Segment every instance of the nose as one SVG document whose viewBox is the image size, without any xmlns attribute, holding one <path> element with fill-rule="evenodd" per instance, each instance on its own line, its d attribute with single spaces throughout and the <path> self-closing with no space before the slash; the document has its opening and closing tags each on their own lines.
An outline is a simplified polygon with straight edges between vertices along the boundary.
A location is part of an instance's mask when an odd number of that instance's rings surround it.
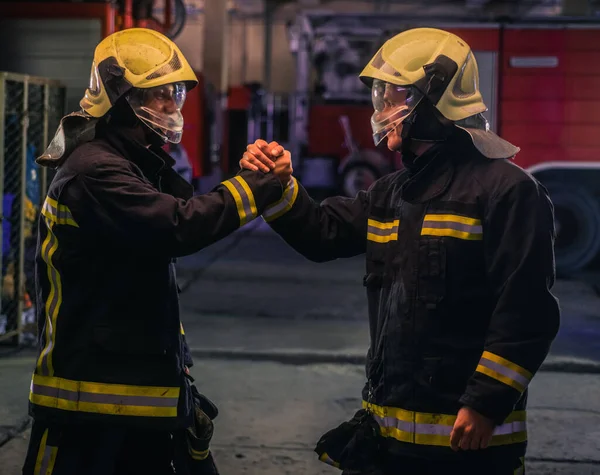
<svg viewBox="0 0 600 475">
<path fill-rule="evenodd" d="M 165 101 L 163 105 L 163 112 L 168 113 L 166 114 L 171 114 L 177 111 L 177 107 L 174 100 L 170 99 L 166 101 Z"/>
</svg>

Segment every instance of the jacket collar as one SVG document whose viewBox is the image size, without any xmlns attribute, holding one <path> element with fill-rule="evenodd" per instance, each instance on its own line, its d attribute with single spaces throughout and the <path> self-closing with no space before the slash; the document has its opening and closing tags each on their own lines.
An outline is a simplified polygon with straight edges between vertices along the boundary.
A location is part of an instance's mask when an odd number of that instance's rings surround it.
<svg viewBox="0 0 600 475">
<path fill-rule="evenodd" d="M 455 168 L 455 163 L 451 151 L 452 147 L 451 142 L 437 144 L 415 160 L 415 161 L 408 171 L 409 175 L 409 179 L 402 185 L 401 196 L 405 201 L 413 203 L 421 203 L 429 201 L 443 194 L 448 188 L 453 180 Z"/>
<path fill-rule="evenodd" d="M 149 181 L 157 186 L 161 191 L 183 199 L 190 199 L 193 195 L 193 189 L 173 168 L 176 162 L 173 158 L 160 147 L 153 145 L 144 145 L 143 129 L 138 128 L 116 127 L 109 126 L 102 130 L 101 137 L 126 159 L 134 163 Z"/>
</svg>

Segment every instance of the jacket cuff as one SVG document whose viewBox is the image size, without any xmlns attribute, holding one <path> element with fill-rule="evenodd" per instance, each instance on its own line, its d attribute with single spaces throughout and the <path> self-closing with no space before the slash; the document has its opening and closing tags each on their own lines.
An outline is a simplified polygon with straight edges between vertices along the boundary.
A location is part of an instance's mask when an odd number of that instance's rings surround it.
<svg viewBox="0 0 600 475">
<path fill-rule="evenodd" d="M 266 208 L 262 215 L 265 220 L 269 223 L 279 218 L 291 210 L 298 196 L 298 184 L 295 178 L 293 177 L 283 192 L 283 195 L 280 200 Z"/>
<path fill-rule="evenodd" d="M 466 406 L 474 410 L 484 416 L 493 421 L 495 425 L 500 425 L 507 418 L 511 411 L 498 411 L 497 408 L 492 407 L 489 405 L 483 404 L 482 401 L 467 394 L 464 394 L 458 401 L 464 406 Z"/>
<path fill-rule="evenodd" d="M 269 205 L 281 197 L 283 191 L 282 186 L 278 178 L 272 173 L 265 174 L 261 172 L 257 172 L 246 170 L 242 170 L 239 174 L 221 183 L 231 194 L 235 202 L 240 220 L 240 226 L 244 225 L 258 217 L 265 209 Z"/>
</svg>

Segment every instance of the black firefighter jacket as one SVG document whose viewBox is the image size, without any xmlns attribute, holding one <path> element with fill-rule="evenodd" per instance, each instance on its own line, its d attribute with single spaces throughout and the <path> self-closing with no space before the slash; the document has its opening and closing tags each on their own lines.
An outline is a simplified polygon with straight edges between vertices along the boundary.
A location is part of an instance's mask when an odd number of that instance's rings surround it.
<svg viewBox="0 0 600 475">
<path fill-rule="evenodd" d="M 295 180 L 286 189 L 282 200 L 262 215 L 292 247 L 309 259 L 320 262 L 366 253 L 366 286 L 370 326 L 370 348 L 368 352 L 363 404 L 378 422 L 387 449 L 393 453 L 441 457 L 452 456 L 449 438 L 458 410 L 466 404 L 497 423 L 491 445 L 494 453 L 524 454 L 527 434 L 525 410 L 528 384 L 546 356 L 559 327 L 559 305 L 551 290 L 555 277 L 553 248 L 554 236 L 553 208 L 545 190 L 535 179 L 508 160 L 490 160 L 475 152 L 474 148 L 457 139 L 434 147 L 416 161 L 417 166 L 382 177 L 368 191 L 359 193 L 355 199 L 335 197 L 316 204 Z"/>
<path fill-rule="evenodd" d="M 160 149 L 147 149 L 130 137 L 129 132 L 107 129 L 99 138 L 78 147 L 59 168 L 50 186 L 40 219 L 37 258 L 37 305 L 41 347 L 31 386 L 30 411 L 33 416 L 62 423 L 91 422 L 145 426 L 161 429 L 188 427 L 192 422 L 192 397 L 183 366 L 190 363 L 179 317 L 178 294 L 173 259 L 193 253 L 222 238 L 259 215 L 282 195 L 282 186 L 272 174 L 244 172 L 222 183 L 210 193 L 192 197 L 191 187 L 170 168 L 174 161 Z"/>
</svg>

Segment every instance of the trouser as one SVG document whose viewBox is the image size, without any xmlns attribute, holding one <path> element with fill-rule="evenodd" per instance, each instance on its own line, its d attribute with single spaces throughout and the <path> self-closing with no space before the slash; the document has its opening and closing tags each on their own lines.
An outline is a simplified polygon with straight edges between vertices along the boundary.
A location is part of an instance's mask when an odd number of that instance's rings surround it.
<svg viewBox="0 0 600 475">
<path fill-rule="evenodd" d="M 478 458 L 458 460 L 436 460 L 406 457 L 394 457 L 385 462 L 384 475 L 525 475 L 524 459 L 521 457 L 516 457 L 500 459 L 496 458 Z"/>
<path fill-rule="evenodd" d="M 86 425 L 48 426 L 34 421 L 27 454 L 22 475 L 174 475 L 174 454 L 182 451 L 176 446 L 178 438 L 168 432 L 94 425 Z"/>
</svg>

